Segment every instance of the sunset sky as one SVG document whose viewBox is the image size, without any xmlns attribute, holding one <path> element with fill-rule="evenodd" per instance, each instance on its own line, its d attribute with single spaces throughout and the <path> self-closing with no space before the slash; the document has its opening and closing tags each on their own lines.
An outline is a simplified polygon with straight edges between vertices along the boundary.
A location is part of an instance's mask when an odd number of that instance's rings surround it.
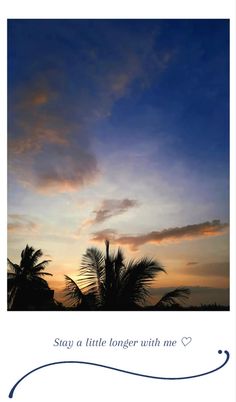
<svg viewBox="0 0 236 402">
<path fill-rule="evenodd" d="M 82 255 L 90 245 L 104 249 L 104 239 L 110 239 L 112 248 L 122 247 L 128 259 L 145 255 L 156 259 L 166 268 L 168 275 L 162 274 L 153 285 L 153 297 L 179 286 L 189 286 L 193 292 L 189 304 L 214 303 L 228 304 L 229 268 L 229 70 L 229 31 L 228 20 L 8 20 L 8 258 L 19 263 L 21 250 L 28 244 L 36 249 L 41 248 L 47 258 L 53 259 L 46 270 L 54 275 L 48 283 L 56 292 L 56 298 L 61 300 L 65 274 L 76 278 Z"/>
</svg>

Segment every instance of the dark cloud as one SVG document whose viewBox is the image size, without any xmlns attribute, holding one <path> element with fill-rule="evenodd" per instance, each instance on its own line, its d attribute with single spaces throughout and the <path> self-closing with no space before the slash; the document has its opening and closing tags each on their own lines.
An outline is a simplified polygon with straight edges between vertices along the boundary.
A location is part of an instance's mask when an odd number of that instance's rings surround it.
<svg viewBox="0 0 236 402">
<path fill-rule="evenodd" d="M 189 266 L 198 264 L 198 262 L 192 261 L 189 262 L 185 265 Z"/>
<path fill-rule="evenodd" d="M 132 250 L 136 250 L 142 245 L 148 243 L 158 244 L 165 243 L 169 243 L 178 242 L 184 240 L 191 240 L 203 237 L 208 237 L 221 235 L 225 233 L 228 228 L 228 223 L 221 223 L 220 220 L 214 220 L 211 222 L 207 222 L 179 227 L 165 229 L 161 231 L 153 231 L 147 234 L 132 236 L 134 235 L 120 235 L 115 231 L 110 229 L 96 232 L 93 235 L 92 240 L 100 242 L 105 240 L 106 238 L 111 239 L 113 243 L 121 245 L 128 245 Z"/>
<path fill-rule="evenodd" d="M 39 229 L 39 224 L 33 221 L 28 217 L 26 215 L 14 214 L 9 214 L 8 221 L 8 232 L 11 233 L 15 233 L 22 234 L 30 232 L 37 232 Z"/>
</svg>

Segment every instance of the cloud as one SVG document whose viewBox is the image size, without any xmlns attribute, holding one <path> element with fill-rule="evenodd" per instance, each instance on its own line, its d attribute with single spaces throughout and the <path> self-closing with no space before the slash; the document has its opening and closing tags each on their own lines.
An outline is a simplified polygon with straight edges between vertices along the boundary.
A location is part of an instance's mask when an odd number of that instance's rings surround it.
<svg viewBox="0 0 236 402">
<path fill-rule="evenodd" d="M 189 262 L 185 265 L 190 266 L 198 264 L 198 262 L 192 261 Z"/>
<path fill-rule="evenodd" d="M 93 182 L 98 177 L 99 171 L 98 171 L 96 158 L 90 153 L 80 149 L 75 146 L 68 155 L 64 148 L 59 152 L 57 148 L 53 147 L 50 152 L 50 158 L 44 161 L 44 164 L 36 171 L 35 166 L 32 166 L 32 170 L 21 179 L 27 187 L 32 185 L 32 180 L 40 192 L 45 194 L 61 192 L 76 191 Z"/>
<path fill-rule="evenodd" d="M 103 229 L 105 230 L 98 231 L 93 233 L 92 236 L 91 240 L 93 241 L 100 242 L 104 242 L 105 240 L 109 240 L 116 244 L 118 243 L 118 238 L 117 233 L 115 230 L 111 229 Z"/>
<path fill-rule="evenodd" d="M 140 235 L 120 235 L 115 231 L 111 229 L 107 230 L 99 231 L 93 234 L 92 240 L 99 242 L 104 241 L 106 238 L 111 240 L 114 244 L 125 245 L 129 246 L 134 251 L 144 244 L 149 243 L 155 244 L 180 242 L 181 241 L 199 239 L 197 238 L 217 236 L 224 234 L 228 228 L 228 223 L 221 223 L 220 220 L 214 220 L 211 222 L 205 222 L 197 224 L 189 225 L 181 227 L 170 228 L 159 231 L 153 231 L 146 234 Z"/>
<path fill-rule="evenodd" d="M 46 90 L 43 84 L 44 91 L 35 90 L 34 83 L 31 83 L 31 87 L 20 91 L 21 97 L 18 94 L 11 107 L 9 129 L 9 171 L 13 173 L 19 182 L 24 186 L 45 194 L 78 190 L 96 180 L 99 175 L 99 171 L 96 158 L 90 147 L 90 137 L 86 127 L 78 124 L 74 121 L 69 121 L 67 114 L 70 104 L 65 108 L 58 100 L 59 93 L 49 88 Z"/>
<path fill-rule="evenodd" d="M 9 134 L 9 168 L 21 184 L 35 190 L 46 194 L 69 191 L 76 191 L 96 181 L 99 176 L 99 168 L 95 152 L 92 147 L 94 123 L 111 115 L 114 103 L 126 95 L 131 89 L 133 84 L 141 89 L 150 85 L 157 72 L 161 72 L 171 61 L 171 52 L 158 52 L 156 45 L 157 30 L 153 29 L 140 33 L 125 23 L 104 21 L 94 23 L 66 21 L 60 24 L 37 20 L 34 32 L 29 31 L 30 25 L 22 23 L 20 39 L 17 34 L 17 27 L 12 23 L 10 42 L 17 50 L 17 63 L 9 57 L 9 70 L 14 77 L 14 91 L 10 78 L 8 118 Z M 26 69 L 27 80 L 17 80 L 18 74 Z M 31 50 L 26 55 L 21 53 L 22 44 Z M 38 44 L 37 51 L 32 46 L 34 36 Z M 26 56 L 26 62 L 21 62 Z"/>
<path fill-rule="evenodd" d="M 9 141 L 9 150 L 11 154 L 26 156 L 29 152 L 31 155 L 36 154 L 41 151 L 45 144 L 46 145 L 51 144 L 67 146 L 69 143 L 65 136 L 65 133 L 60 128 L 56 129 L 48 128 L 45 121 L 28 123 L 28 125 L 25 125 L 25 130 L 26 134 L 24 136 Z"/>
<path fill-rule="evenodd" d="M 23 234 L 28 233 L 34 233 L 38 231 L 40 226 L 39 224 L 35 222 L 30 219 L 26 215 L 14 214 L 9 214 L 8 221 L 8 232 L 11 233 Z"/>
<path fill-rule="evenodd" d="M 139 205 L 137 201 L 132 199 L 125 198 L 123 199 L 104 199 L 98 209 L 93 211 L 95 215 L 95 217 L 91 219 L 86 220 L 83 225 L 84 226 L 88 226 L 102 223 L 107 220 L 113 217 L 114 216 L 120 215 L 126 212 L 130 209 L 138 206 Z"/>
</svg>

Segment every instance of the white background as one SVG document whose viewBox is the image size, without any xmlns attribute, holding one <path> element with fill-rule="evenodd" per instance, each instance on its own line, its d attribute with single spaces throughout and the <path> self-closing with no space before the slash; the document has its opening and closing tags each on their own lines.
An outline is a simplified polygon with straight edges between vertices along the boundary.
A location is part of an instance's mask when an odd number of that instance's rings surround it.
<svg viewBox="0 0 236 402">
<path fill-rule="evenodd" d="M 215 401 L 235 402 L 235 302 L 235 181 L 235 52 L 235 0 L 209 0 L 121 1 L 57 1 L 8 1 L 2 2 L 0 15 L 1 61 L 1 144 L 0 148 L 1 172 L 1 217 L 0 321 L 1 325 L 0 338 L 0 401 L 9 401 L 8 394 L 13 385 L 25 374 L 38 366 L 57 361 L 70 360 L 87 361 L 156 376 L 177 377 L 194 375 L 212 370 L 223 363 L 226 355 L 217 353 L 219 349 L 228 350 L 231 355 L 229 362 L 224 368 L 212 374 L 190 380 L 168 381 L 137 377 L 97 367 L 72 364 L 65 364 L 46 368 L 33 373 L 18 385 L 12 400 L 17 402 L 46 401 L 70 401 L 75 400 L 122 401 L 131 400 L 137 402 L 150 399 L 180 402 Z M 231 212 L 231 256 L 231 285 L 230 312 L 113 312 L 6 312 L 6 259 L 7 255 L 6 222 L 6 193 L 7 189 L 6 174 L 6 152 L 7 132 L 6 111 L 7 97 L 6 72 L 7 18 L 230 18 L 231 36 Z M 177 340 L 176 346 L 171 348 L 143 348 L 139 347 L 126 349 L 118 348 L 95 348 L 75 347 L 69 349 L 52 346 L 55 338 L 67 340 L 84 340 L 88 337 L 93 338 L 135 339 L 140 340 L 153 338 Z M 181 342 L 181 337 L 192 337 L 192 341 L 186 348 Z"/>
</svg>

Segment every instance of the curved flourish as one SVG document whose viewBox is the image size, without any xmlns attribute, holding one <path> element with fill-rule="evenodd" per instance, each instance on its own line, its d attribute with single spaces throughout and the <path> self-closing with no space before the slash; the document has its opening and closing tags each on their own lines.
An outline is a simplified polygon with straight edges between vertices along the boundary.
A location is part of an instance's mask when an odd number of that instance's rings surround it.
<svg viewBox="0 0 236 402">
<path fill-rule="evenodd" d="M 9 398 L 13 398 L 14 392 L 16 388 L 19 384 L 21 381 L 34 372 L 44 368 L 47 367 L 60 364 L 76 364 L 89 365 L 93 366 L 100 367 L 128 374 L 147 378 L 161 380 L 183 380 L 190 379 L 207 375 L 219 370 L 220 369 L 224 367 L 227 363 L 230 357 L 229 351 L 225 350 L 224 352 L 226 356 L 226 358 L 224 362 L 218 367 L 214 369 L 207 372 L 190 376 L 180 377 L 165 377 L 155 376 L 139 373 L 129 371 L 109 366 L 91 362 L 81 361 L 61 361 L 49 363 L 38 367 L 32 370 L 26 374 L 16 382 L 16 383 L 12 388 L 9 394 Z M 218 353 L 222 355 L 222 350 L 219 350 Z"/>
</svg>

